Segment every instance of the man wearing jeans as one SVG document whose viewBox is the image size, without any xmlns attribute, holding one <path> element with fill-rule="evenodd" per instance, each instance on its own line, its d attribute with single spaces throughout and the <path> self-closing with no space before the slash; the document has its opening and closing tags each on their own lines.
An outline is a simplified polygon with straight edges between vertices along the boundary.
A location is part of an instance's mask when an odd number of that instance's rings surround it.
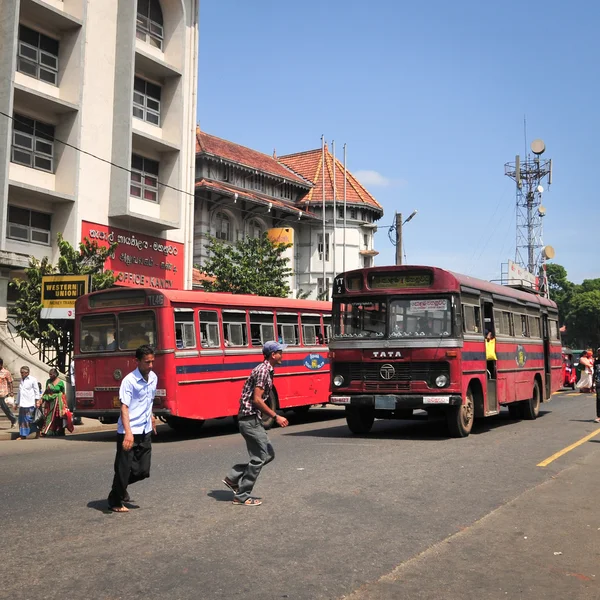
<svg viewBox="0 0 600 600">
<path fill-rule="evenodd" d="M 149 477 L 151 461 L 151 434 L 156 432 L 156 422 L 152 410 L 157 384 L 157 376 L 153 371 L 154 349 L 146 344 L 136 349 L 137 368 L 126 376 L 121 383 L 119 395 L 121 406 L 121 414 L 118 421 L 117 438 L 117 448 L 114 466 L 115 472 L 111 491 L 108 498 L 108 506 L 111 511 L 119 513 L 130 512 L 123 503 L 129 501 L 127 490 L 128 485 Z"/>
<path fill-rule="evenodd" d="M 263 426 L 262 417 L 263 412 L 274 419 L 282 427 L 288 426 L 288 421 L 267 406 L 265 401 L 269 396 L 273 386 L 273 378 L 274 366 L 281 364 L 282 360 L 282 353 L 286 346 L 276 341 L 269 341 L 264 344 L 263 351 L 264 361 L 253 369 L 243 388 L 238 416 L 239 429 L 246 442 L 249 458 L 248 463 L 235 464 L 222 482 L 234 492 L 233 505 L 258 506 L 263 502 L 251 496 L 253 488 L 263 466 L 274 460 L 274 451 Z"/>
<path fill-rule="evenodd" d="M 17 422 L 17 419 L 8 406 L 6 402 L 6 397 L 13 396 L 13 380 L 10 371 L 3 366 L 3 359 L 0 358 L 0 407 L 11 423 L 11 428 L 14 428 Z"/>
</svg>

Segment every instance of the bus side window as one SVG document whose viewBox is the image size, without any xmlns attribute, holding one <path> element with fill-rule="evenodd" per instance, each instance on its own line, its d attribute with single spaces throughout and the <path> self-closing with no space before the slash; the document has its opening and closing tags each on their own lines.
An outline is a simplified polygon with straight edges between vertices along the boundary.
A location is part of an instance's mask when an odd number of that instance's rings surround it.
<svg viewBox="0 0 600 600">
<path fill-rule="evenodd" d="M 194 314 L 193 310 L 183 310 L 175 309 L 175 331 L 176 349 L 196 348 L 196 337 L 194 325 Z"/>
<path fill-rule="evenodd" d="M 220 340 L 218 324 L 218 316 L 216 311 L 200 311 L 200 325 L 201 347 L 204 348 L 215 348 L 220 346 Z"/>
<path fill-rule="evenodd" d="M 223 325 L 224 345 L 227 347 L 232 347 L 248 346 L 248 336 L 246 319 L 246 315 L 245 311 L 223 311 L 222 315 L 223 321 Z"/>
<path fill-rule="evenodd" d="M 289 313 L 277 313 L 277 327 L 278 341 L 281 343 L 294 346 L 299 345 L 299 336 L 298 315 Z"/>
<path fill-rule="evenodd" d="M 521 333 L 522 337 L 529 337 L 529 335 L 528 320 L 527 315 L 521 315 L 520 314 Z"/>
<path fill-rule="evenodd" d="M 261 346 L 268 341 L 276 339 L 275 338 L 273 319 L 273 313 L 261 313 L 250 311 L 250 337 L 252 346 Z"/>
<path fill-rule="evenodd" d="M 332 318 L 330 314 L 323 314 L 324 339 L 323 344 L 328 345 L 331 335 Z"/>
<path fill-rule="evenodd" d="M 321 327 L 320 326 L 321 320 L 319 315 L 314 315 L 302 314 L 301 317 L 302 328 L 303 344 L 306 345 L 316 345 L 317 343 L 322 344 L 323 337 L 320 331 Z M 321 340 L 322 341 L 318 342 L 319 335 Z"/>
</svg>

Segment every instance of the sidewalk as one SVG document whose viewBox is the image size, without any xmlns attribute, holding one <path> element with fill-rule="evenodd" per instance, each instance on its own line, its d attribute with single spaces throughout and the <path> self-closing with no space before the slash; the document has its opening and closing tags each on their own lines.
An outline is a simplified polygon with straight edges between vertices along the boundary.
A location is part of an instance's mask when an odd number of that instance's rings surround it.
<svg viewBox="0 0 600 600">
<path fill-rule="evenodd" d="M 116 424 L 104 425 L 96 419 L 82 417 L 82 425 L 76 425 L 73 433 L 66 432 L 67 437 L 68 436 L 103 431 L 115 431 L 117 426 Z M 9 441 L 18 437 L 19 432 L 18 425 L 11 429 L 10 426 L 10 422 L 0 410 L 0 442 L 5 441 Z"/>
</svg>

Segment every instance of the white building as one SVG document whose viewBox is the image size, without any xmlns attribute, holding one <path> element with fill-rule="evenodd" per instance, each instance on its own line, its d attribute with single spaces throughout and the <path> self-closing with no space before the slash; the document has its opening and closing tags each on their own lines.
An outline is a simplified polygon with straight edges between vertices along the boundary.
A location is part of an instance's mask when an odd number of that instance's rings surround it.
<svg viewBox="0 0 600 600">
<path fill-rule="evenodd" d="M 323 227 L 322 149 L 318 149 L 276 158 L 197 130 L 197 143 L 194 263 L 201 269 L 206 257 L 207 235 L 232 243 L 250 236 L 256 236 L 266 231 L 293 243 L 287 254 L 293 273 L 289 284 L 293 295 L 304 292 L 314 299 L 330 292 L 335 273 L 372 265 L 377 252 L 374 248 L 375 223 L 383 214 L 383 209 L 365 188 L 348 171 L 346 183 L 346 227 L 344 236 L 343 166 L 339 160 L 335 161 L 336 183 L 336 207 L 334 212 L 334 193 L 333 184 L 334 160 L 327 148 L 325 152 L 325 233 Z"/>
<path fill-rule="evenodd" d="M 100 241 L 111 238 L 120 243 L 111 265 L 124 283 L 191 288 L 192 254 L 191 250 L 194 179 L 199 0 L 0 0 L 0 321 L 6 320 L 7 284 L 11 276 L 28 264 L 28 256 L 57 258 L 56 236 L 60 232 L 74 245 L 87 235 Z M 176 261 L 165 260 L 165 252 L 177 253 Z"/>
</svg>

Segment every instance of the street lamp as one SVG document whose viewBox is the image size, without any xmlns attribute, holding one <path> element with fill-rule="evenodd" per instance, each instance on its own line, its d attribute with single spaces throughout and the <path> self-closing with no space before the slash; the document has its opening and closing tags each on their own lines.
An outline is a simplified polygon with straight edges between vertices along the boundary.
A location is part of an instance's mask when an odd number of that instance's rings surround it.
<svg viewBox="0 0 600 600">
<path fill-rule="evenodd" d="M 403 222 L 401 213 L 396 213 L 396 265 L 402 265 L 402 226 L 407 223 L 415 217 L 418 212 L 419 211 L 415 209 Z"/>
</svg>

